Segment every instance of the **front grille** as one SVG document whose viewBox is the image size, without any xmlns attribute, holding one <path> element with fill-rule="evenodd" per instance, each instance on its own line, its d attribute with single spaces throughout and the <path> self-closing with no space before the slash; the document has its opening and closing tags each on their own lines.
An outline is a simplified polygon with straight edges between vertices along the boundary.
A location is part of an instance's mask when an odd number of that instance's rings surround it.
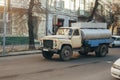
<svg viewBox="0 0 120 80">
<path fill-rule="evenodd" d="M 48 48 L 52 49 L 53 47 L 53 40 L 43 40 L 43 44 L 44 48 Z"/>
</svg>

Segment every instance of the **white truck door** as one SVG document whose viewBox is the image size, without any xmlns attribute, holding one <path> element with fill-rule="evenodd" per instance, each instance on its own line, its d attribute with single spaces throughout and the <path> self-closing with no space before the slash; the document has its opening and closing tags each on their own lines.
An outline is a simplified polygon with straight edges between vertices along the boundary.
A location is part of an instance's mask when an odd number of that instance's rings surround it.
<svg viewBox="0 0 120 80">
<path fill-rule="evenodd" d="M 81 41 L 82 43 L 81 39 L 82 41 L 80 33 L 78 29 L 76 29 L 75 31 L 74 29 L 73 35 L 71 40 L 72 44 L 73 49 L 74 48 L 78 48 L 81 47 L 82 44 Z"/>
</svg>

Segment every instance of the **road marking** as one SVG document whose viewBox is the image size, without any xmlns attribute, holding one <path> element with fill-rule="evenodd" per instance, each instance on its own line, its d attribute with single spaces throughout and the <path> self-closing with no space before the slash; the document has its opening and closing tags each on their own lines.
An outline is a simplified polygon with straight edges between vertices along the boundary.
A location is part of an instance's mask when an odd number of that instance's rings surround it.
<svg viewBox="0 0 120 80">
<path fill-rule="evenodd" d="M 110 64 L 114 62 L 112 61 L 105 61 Z"/>
</svg>

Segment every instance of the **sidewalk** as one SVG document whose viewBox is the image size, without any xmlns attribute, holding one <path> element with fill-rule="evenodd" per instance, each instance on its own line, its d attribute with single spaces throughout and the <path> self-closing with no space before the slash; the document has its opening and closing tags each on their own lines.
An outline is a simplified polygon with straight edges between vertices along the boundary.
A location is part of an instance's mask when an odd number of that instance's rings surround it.
<svg viewBox="0 0 120 80">
<path fill-rule="evenodd" d="M 28 50 L 30 51 L 25 51 L 13 52 L 5 53 L 4 56 L 0 55 L 0 57 L 15 56 L 24 55 L 39 54 L 41 53 L 41 50 Z"/>
</svg>

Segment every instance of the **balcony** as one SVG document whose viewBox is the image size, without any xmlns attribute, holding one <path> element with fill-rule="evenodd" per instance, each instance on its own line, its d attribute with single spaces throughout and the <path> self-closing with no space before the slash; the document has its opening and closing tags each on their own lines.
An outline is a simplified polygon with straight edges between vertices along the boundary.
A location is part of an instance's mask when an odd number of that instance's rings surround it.
<svg viewBox="0 0 120 80">
<path fill-rule="evenodd" d="M 11 0 L 11 7 L 20 8 L 22 8 L 27 9 L 29 5 L 29 0 Z"/>
<path fill-rule="evenodd" d="M 73 16 L 77 17 L 77 11 L 68 9 L 58 7 L 60 8 L 58 9 L 57 9 L 53 6 L 49 6 L 48 9 L 49 11 L 47 12 L 54 14 L 64 15 Z"/>
<path fill-rule="evenodd" d="M 27 9 L 29 4 L 29 0 L 8 0 L 7 5 L 8 7 L 15 8 L 20 8 Z M 0 0 L 0 5 L 1 7 L 4 6 L 4 0 Z"/>
</svg>

